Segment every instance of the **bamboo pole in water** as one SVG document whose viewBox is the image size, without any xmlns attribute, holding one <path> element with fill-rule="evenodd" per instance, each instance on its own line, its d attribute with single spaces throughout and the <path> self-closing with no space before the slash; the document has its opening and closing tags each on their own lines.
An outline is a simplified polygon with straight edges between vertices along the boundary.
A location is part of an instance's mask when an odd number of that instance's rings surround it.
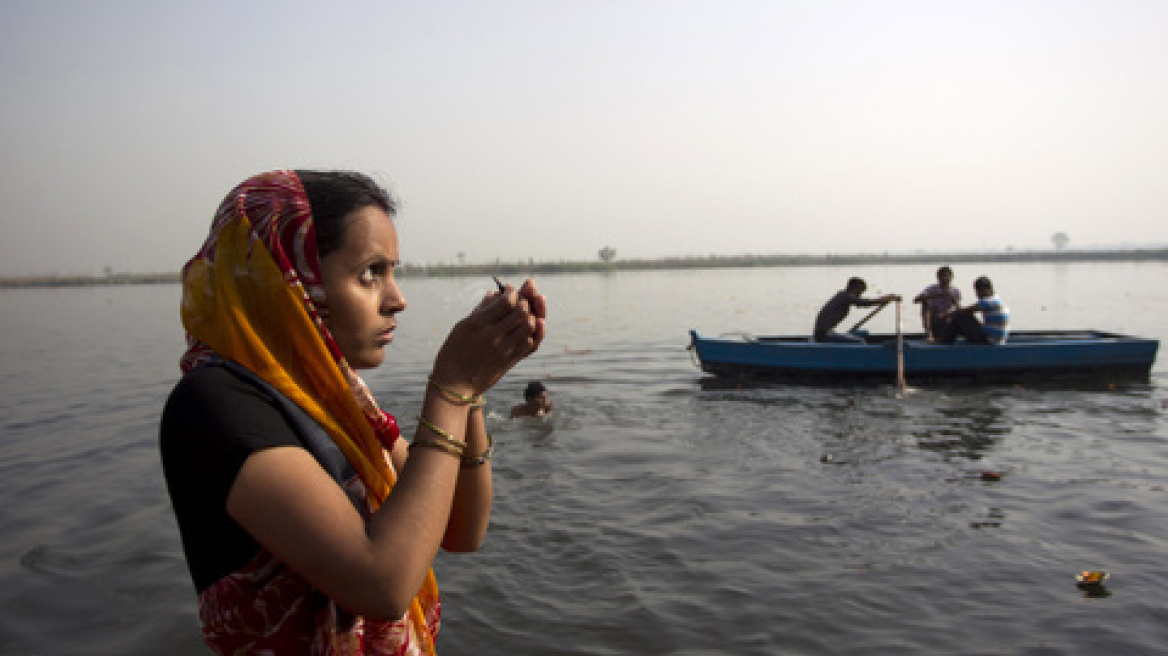
<svg viewBox="0 0 1168 656">
<path fill-rule="evenodd" d="M 904 351 L 902 321 L 902 304 L 901 300 L 896 300 L 896 307 L 897 352 L 897 387 L 899 392 L 903 393 L 906 388 L 904 365 Z"/>
</svg>

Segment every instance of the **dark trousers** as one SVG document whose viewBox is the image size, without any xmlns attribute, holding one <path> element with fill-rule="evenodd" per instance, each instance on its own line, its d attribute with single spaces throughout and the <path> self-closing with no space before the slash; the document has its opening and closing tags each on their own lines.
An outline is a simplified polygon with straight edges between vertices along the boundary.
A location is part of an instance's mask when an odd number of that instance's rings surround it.
<svg viewBox="0 0 1168 656">
<path fill-rule="evenodd" d="M 981 323 L 971 312 L 956 312 L 950 320 L 939 325 L 933 324 L 933 333 L 937 341 L 942 344 L 953 344 L 958 337 L 962 337 L 971 344 L 990 344 L 985 334 Z"/>
</svg>

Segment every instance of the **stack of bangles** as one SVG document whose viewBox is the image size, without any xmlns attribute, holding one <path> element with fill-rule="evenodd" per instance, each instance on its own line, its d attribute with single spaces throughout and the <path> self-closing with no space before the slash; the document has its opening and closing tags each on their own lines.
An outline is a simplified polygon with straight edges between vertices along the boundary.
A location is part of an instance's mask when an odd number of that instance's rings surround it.
<svg viewBox="0 0 1168 656">
<path fill-rule="evenodd" d="M 419 430 L 410 446 L 411 449 L 415 447 L 434 448 L 442 451 L 458 459 L 462 468 L 476 468 L 490 461 L 494 450 L 494 439 L 488 431 L 487 435 L 488 447 L 480 456 L 468 456 L 464 454 L 468 443 L 455 437 L 420 414 L 417 418 L 421 428 L 427 429 L 429 435 L 425 435 Z M 447 400 L 458 405 L 467 405 L 473 408 L 481 408 L 484 404 L 482 395 L 468 397 L 445 388 L 431 380 L 430 384 L 440 391 Z"/>
<path fill-rule="evenodd" d="M 482 394 L 469 396 L 461 394 L 439 384 L 430 377 L 429 384 L 439 391 L 445 400 L 454 405 L 461 406 L 468 406 L 472 408 L 482 408 L 485 404 L 484 398 Z"/>
</svg>

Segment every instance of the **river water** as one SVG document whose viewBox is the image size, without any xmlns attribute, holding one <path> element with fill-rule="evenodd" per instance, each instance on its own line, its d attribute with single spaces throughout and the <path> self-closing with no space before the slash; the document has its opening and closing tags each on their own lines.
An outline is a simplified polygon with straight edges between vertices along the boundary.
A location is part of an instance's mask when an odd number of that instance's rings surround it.
<svg viewBox="0 0 1168 656">
<path fill-rule="evenodd" d="M 440 555 L 435 567 L 444 601 L 441 654 L 1152 654 L 1168 645 L 1168 370 L 1161 356 L 1148 382 L 1013 386 L 929 385 L 898 396 L 891 385 L 819 386 L 722 384 L 698 372 L 685 348 L 690 327 L 705 333 L 806 334 L 818 307 L 853 274 L 867 278 L 871 294 L 898 292 L 911 296 L 933 280 L 933 266 L 873 266 L 859 270 L 823 267 L 562 275 L 539 280 L 552 305 L 546 346 L 489 394 L 491 427 L 500 444 L 496 459 L 496 504 L 486 545 L 475 555 Z M 0 291 L 0 494 L 0 655 L 207 654 L 199 638 L 194 598 L 160 472 L 156 445 L 158 413 L 176 377 L 182 338 L 177 317 L 177 285 Z M 970 299 L 975 275 L 990 274 L 1012 311 L 1015 329 L 1096 328 L 1159 338 L 1168 337 L 1168 264 L 960 265 L 956 282 Z M 405 418 L 417 412 L 429 363 L 449 326 L 490 286 L 488 279 L 405 279 L 410 304 L 384 366 L 365 377 L 385 408 Z M 545 381 L 558 408 L 549 420 L 505 420 L 527 379 Z M 1105 596 L 1089 596 L 1074 586 L 1073 575 L 1084 568 L 1111 572 Z M 867 324 L 874 333 L 893 330 L 891 308 Z M 1000 480 L 982 480 L 982 469 L 1000 473 Z"/>
</svg>

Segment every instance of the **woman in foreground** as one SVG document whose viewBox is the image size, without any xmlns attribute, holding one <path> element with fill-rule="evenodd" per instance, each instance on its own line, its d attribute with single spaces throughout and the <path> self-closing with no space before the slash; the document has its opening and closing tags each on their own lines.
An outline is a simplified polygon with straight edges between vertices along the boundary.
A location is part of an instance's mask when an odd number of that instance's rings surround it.
<svg viewBox="0 0 1168 656">
<path fill-rule="evenodd" d="M 207 241 L 183 271 L 182 316 L 190 347 L 180 363 L 185 374 L 170 396 L 162 417 L 160 436 L 163 466 L 199 604 L 205 640 L 219 653 L 328 654 L 431 654 L 441 608 L 431 565 L 439 547 L 455 552 L 477 550 L 488 525 L 492 491 L 490 457 L 494 446 L 485 428 L 482 394 L 542 343 L 546 303 L 532 281 L 490 294 L 452 329 L 436 356 L 411 445 L 400 439 L 396 420 L 379 409 L 355 370 L 379 366 L 406 301 L 393 276 L 399 257 L 393 202 L 385 191 L 361 174 L 278 171 L 251 177 L 228 195 L 218 210 Z"/>
</svg>

